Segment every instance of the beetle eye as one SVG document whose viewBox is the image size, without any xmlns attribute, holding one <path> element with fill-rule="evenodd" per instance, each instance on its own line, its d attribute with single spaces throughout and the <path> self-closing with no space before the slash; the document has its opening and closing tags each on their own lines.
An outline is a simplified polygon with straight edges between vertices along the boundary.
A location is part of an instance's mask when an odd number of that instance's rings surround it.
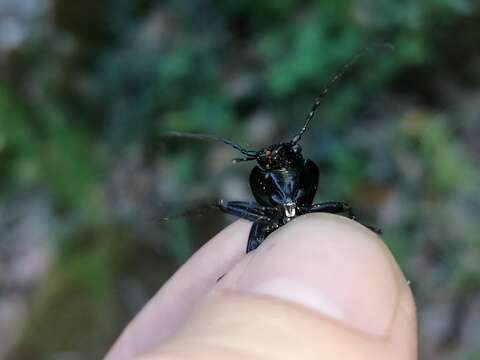
<svg viewBox="0 0 480 360">
<path fill-rule="evenodd" d="M 292 150 L 296 153 L 300 153 L 301 151 L 302 150 L 300 145 L 299 144 L 295 144 L 292 148 Z"/>
</svg>

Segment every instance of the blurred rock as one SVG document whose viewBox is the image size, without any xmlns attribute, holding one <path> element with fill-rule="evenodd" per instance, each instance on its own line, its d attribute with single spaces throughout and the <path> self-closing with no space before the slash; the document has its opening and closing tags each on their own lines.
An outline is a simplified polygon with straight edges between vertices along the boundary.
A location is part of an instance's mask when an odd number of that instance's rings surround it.
<svg viewBox="0 0 480 360">
<path fill-rule="evenodd" d="M 8 353 L 15 345 L 22 333 L 28 312 L 28 307 L 26 299 L 20 295 L 0 295 L 0 337 L 1 341 L 0 352 L 0 359 L 5 359 Z"/>
<path fill-rule="evenodd" d="M 0 57 L 3 52 L 7 52 L 18 47 L 29 33 L 30 33 L 35 24 L 34 19 L 43 13 L 47 8 L 48 4 L 48 0 L 0 0 Z"/>
<path fill-rule="evenodd" d="M 29 309 L 28 305 L 34 291 L 46 277 L 55 257 L 55 246 L 54 219 L 50 203 L 47 197 L 41 194 L 26 194 L 21 196 L 13 196 L 7 201 L 0 204 L 0 337 L 0 358 L 6 354 L 15 344 L 22 331 Z"/>
</svg>

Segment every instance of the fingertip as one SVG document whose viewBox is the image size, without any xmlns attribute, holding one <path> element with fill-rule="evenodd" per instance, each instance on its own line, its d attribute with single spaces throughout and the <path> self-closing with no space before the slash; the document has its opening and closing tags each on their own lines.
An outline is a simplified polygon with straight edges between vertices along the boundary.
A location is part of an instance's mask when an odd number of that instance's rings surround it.
<svg viewBox="0 0 480 360">
<path fill-rule="evenodd" d="M 293 358 L 312 359 L 342 359 L 346 360 L 389 359 L 414 360 L 417 356 L 417 341 L 415 307 L 412 295 L 400 270 L 387 248 L 376 234 L 359 224 L 341 217 L 324 214 L 315 214 L 301 217 L 272 233 L 260 247 L 246 256 L 219 282 L 175 336 L 150 352 L 145 358 L 197 359 L 223 358 L 236 359 L 259 358 L 289 359 Z"/>
<path fill-rule="evenodd" d="M 406 282 L 399 268 L 390 252 L 378 235 L 362 225 L 344 217 L 328 214 L 309 214 L 298 218 L 271 234 L 259 248 L 247 256 L 222 280 L 221 285 L 224 289 L 238 290 L 276 297 L 295 302 L 314 309 L 323 314 L 346 325 L 375 336 L 383 336 L 387 334 L 398 304 L 402 288 L 406 286 Z"/>
</svg>

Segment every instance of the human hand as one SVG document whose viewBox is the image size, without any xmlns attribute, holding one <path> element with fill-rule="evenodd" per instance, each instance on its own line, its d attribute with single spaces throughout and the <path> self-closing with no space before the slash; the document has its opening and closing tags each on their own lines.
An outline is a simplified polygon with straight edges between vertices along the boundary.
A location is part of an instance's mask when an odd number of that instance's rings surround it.
<svg viewBox="0 0 480 360">
<path fill-rule="evenodd" d="M 282 359 L 362 360 L 367 359 L 412 360 L 417 358 L 417 338 L 415 305 L 409 286 L 392 255 L 378 236 L 358 223 L 343 217 L 327 214 L 308 214 L 300 217 L 272 233 L 258 249 L 246 255 L 245 248 L 251 223 L 241 220 L 226 228 L 207 243 L 163 286 L 124 331 L 107 356 L 105 360 L 132 359 Z M 217 278 L 226 274 L 218 283 Z"/>
</svg>

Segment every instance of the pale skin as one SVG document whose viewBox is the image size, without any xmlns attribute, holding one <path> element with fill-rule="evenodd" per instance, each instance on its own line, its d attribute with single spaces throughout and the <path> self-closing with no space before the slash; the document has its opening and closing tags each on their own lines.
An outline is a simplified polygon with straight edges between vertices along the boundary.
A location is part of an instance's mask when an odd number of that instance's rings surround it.
<svg viewBox="0 0 480 360">
<path fill-rule="evenodd" d="M 378 236 L 358 223 L 344 217 L 328 214 L 308 214 L 294 220 L 271 234 L 257 250 L 245 255 L 245 248 L 251 223 L 241 220 L 229 226 L 204 245 L 159 291 L 131 322 L 106 356 L 106 360 L 139 359 L 283 359 L 362 360 L 366 359 L 413 360 L 417 358 L 417 337 L 415 304 L 408 283 L 390 252 Z M 226 274 L 218 283 L 217 278 Z"/>
</svg>

